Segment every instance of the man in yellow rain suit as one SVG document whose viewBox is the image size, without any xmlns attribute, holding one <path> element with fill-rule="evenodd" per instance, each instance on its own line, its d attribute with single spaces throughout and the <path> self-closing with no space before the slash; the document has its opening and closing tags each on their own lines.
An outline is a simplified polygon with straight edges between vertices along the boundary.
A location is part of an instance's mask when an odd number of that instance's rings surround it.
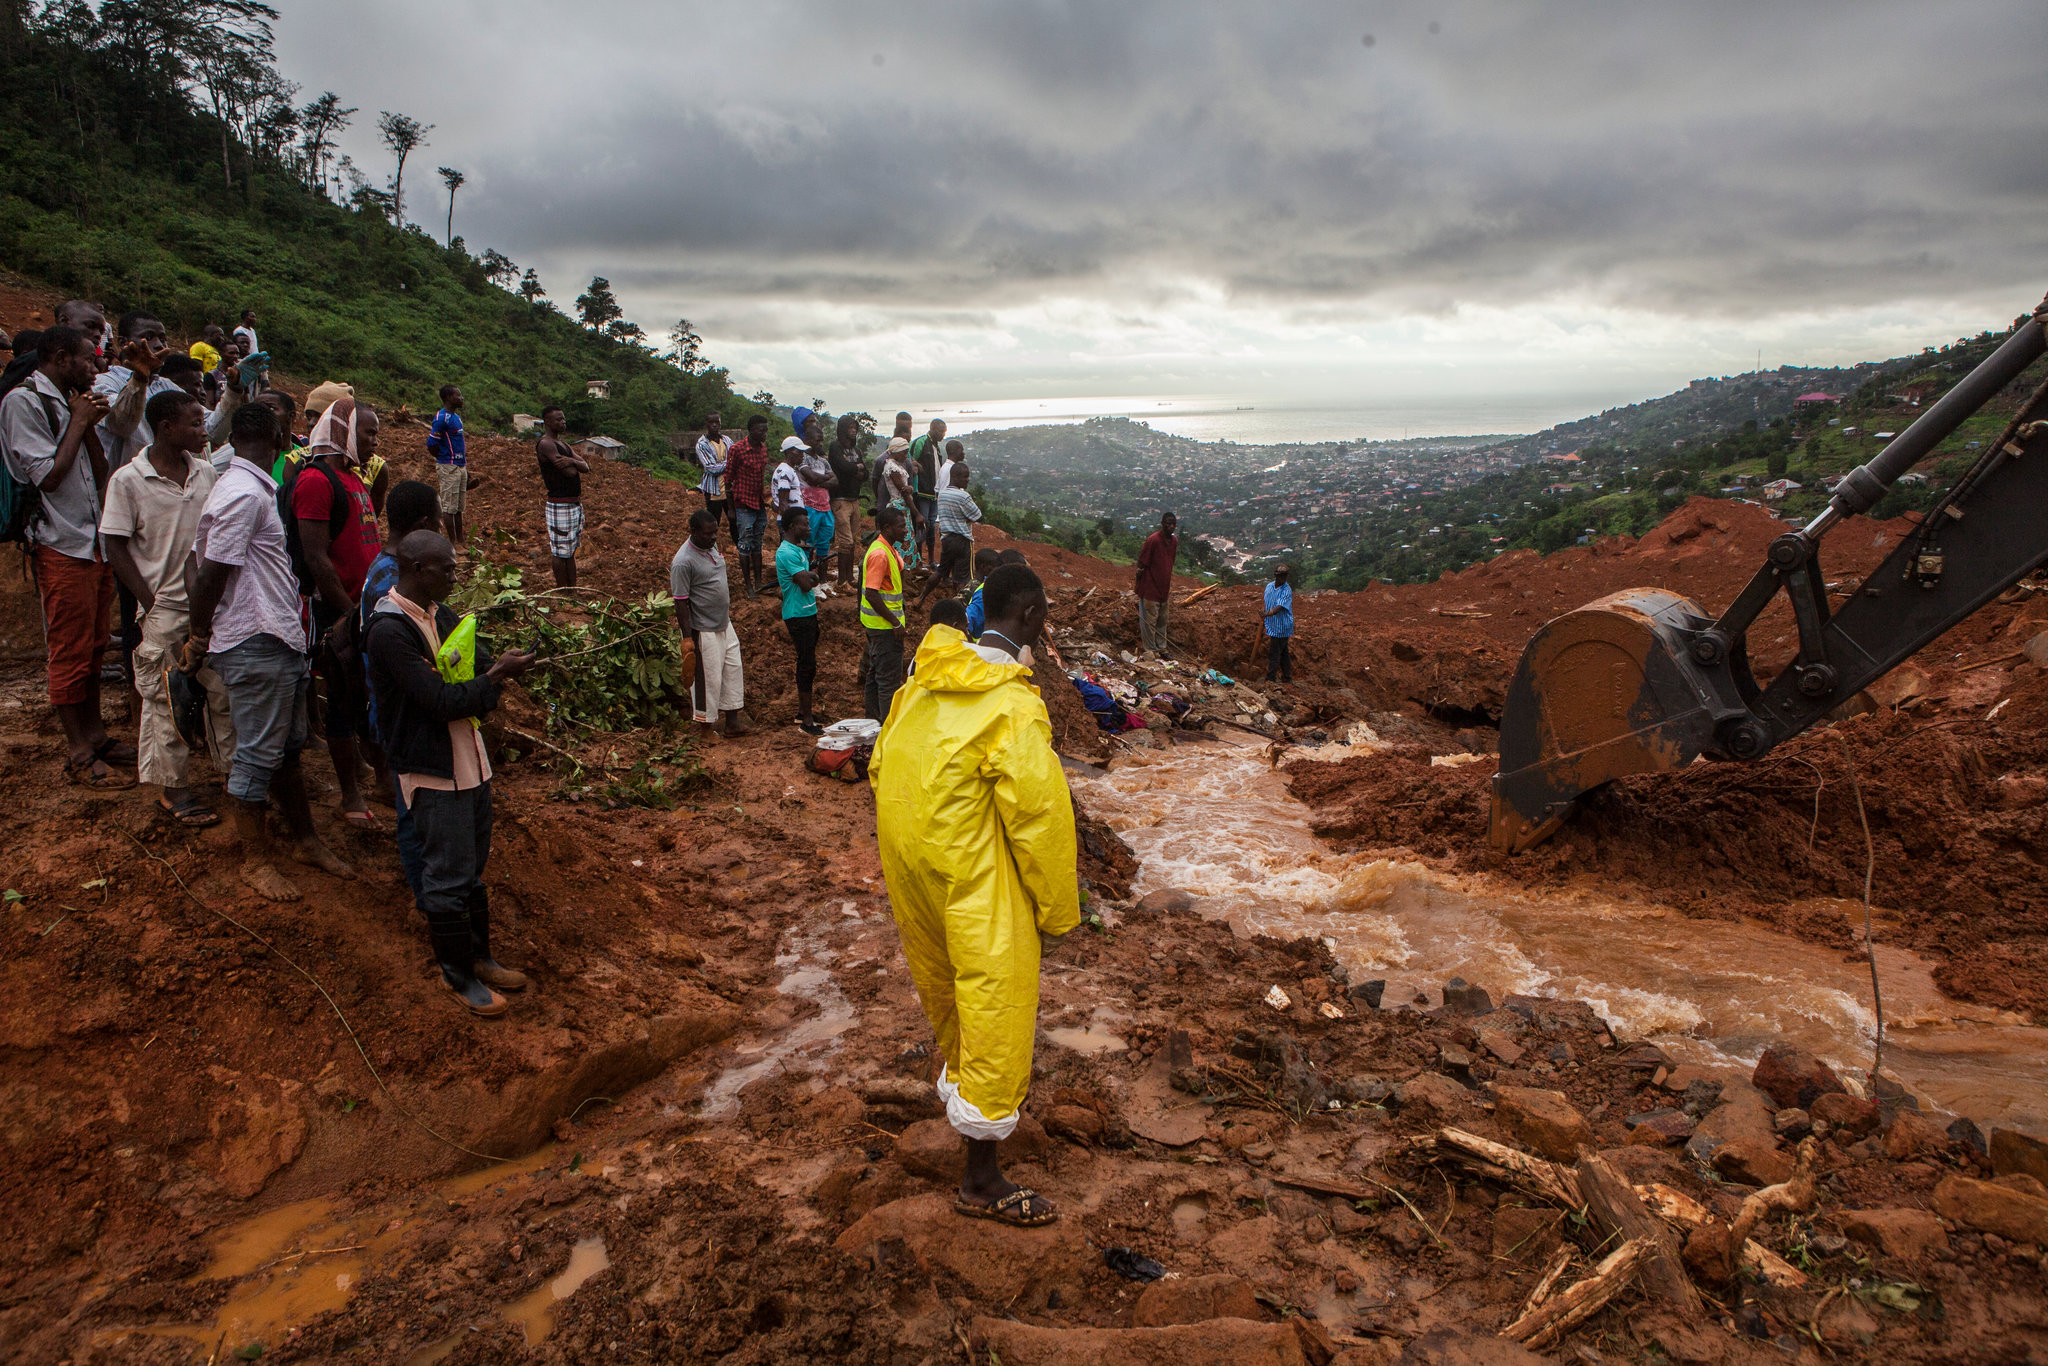
<svg viewBox="0 0 2048 1366">
<path fill-rule="evenodd" d="M 1044 1225 L 1058 1217 L 1052 1203 L 1002 1177 L 996 1144 L 1013 1132 L 1029 1084 L 1036 1023 L 1041 936 L 1063 936 L 1079 923 L 1075 823 L 1068 787 L 1052 745 L 1048 713 L 1019 659 L 1043 630 L 1047 607 L 1043 586 L 1027 565 L 1010 565 L 992 572 L 982 591 L 988 625 L 978 646 L 949 626 L 932 626 L 917 651 L 914 674 L 897 694 L 870 762 L 882 865 L 911 976 L 945 1061 L 937 1084 L 951 1123 L 966 1141 L 967 1161 L 956 1207 L 961 1213 L 1020 1226 Z"/>
</svg>

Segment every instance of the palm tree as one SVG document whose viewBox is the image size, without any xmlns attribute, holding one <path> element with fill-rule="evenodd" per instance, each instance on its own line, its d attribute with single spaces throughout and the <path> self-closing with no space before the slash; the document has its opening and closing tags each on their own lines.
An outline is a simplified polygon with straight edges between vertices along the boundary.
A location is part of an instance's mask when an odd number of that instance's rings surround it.
<svg viewBox="0 0 2048 1366">
<path fill-rule="evenodd" d="M 453 236 L 452 223 L 454 204 L 456 191 L 465 183 L 466 179 L 462 172 L 451 167 L 444 166 L 437 168 L 449 192 L 449 204 L 447 220 L 447 244 L 452 247 Z"/>
</svg>

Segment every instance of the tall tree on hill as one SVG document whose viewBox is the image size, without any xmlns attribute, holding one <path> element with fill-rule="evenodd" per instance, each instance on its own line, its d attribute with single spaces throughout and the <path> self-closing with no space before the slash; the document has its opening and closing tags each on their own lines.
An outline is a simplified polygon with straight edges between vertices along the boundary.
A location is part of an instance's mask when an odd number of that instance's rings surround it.
<svg viewBox="0 0 2048 1366">
<path fill-rule="evenodd" d="M 538 309 L 548 295 L 534 268 L 528 267 L 519 281 L 517 292 L 531 307 Z"/>
<path fill-rule="evenodd" d="M 481 259 L 486 278 L 502 288 L 510 288 L 519 278 L 518 268 L 512 260 L 494 248 L 487 248 Z"/>
<path fill-rule="evenodd" d="M 340 106 L 338 94 L 328 91 L 299 109 L 299 117 L 302 134 L 301 149 L 306 161 L 307 184 L 324 194 L 328 193 L 328 165 L 332 158 L 336 136 L 348 126 L 358 108 Z"/>
<path fill-rule="evenodd" d="M 395 154 L 397 159 L 392 192 L 393 216 L 398 226 L 404 227 L 402 191 L 403 168 L 408 155 L 426 142 L 426 134 L 435 127 L 400 113 L 380 111 L 378 125 L 383 141 Z"/>
<path fill-rule="evenodd" d="M 575 301 L 579 319 L 584 326 L 595 332 L 604 332 L 614 323 L 623 318 L 623 309 L 616 299 L 606 277 L 594 276 L 586 290 Z"/>
<path fill-rule="evenodd" d="M 695 374 L 703 366 L 702 339 L 687 318 L 678 320 L 669 333 L 670 347 L 662 356 L 687 374 Z"/>
<path fill-rule="evenodd" d="M 437 170 L 448 190 L 449 198 L 446 235 L 447 245 L 452 247 L 454 239 L 452 228 L 452 220 L 456 193 L 466 181 L 464 174 L 455 168 L 441 166 Z"/>
</svg>

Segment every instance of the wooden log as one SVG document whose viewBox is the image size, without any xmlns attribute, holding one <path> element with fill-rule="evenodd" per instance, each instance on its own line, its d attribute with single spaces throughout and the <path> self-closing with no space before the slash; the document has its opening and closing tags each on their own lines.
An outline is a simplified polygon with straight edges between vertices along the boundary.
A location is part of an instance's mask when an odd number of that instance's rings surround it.
<svg viewBox="0 0 2048 1366">
<path fill-rule="evenodd" d="M 1655 1297 L 1693 1318 L 1701 1313 L 1700 1299 L 1682 1263 L 1680 1242 L 1669 1226 L 1652 1213 L 1635 1191 L 1604 1159 L 1593 1153 L 1582 1154 L 1576 1168 L 1578 1187 L 1591 1221 L 1603 1235 L 1624 1241 L 1647 1240 L 1651 1249 L 1640 1274 L 1646 1289 Z"/>
<path fill-rule="evenodd" d="M 1565 1245 L 1558 1248 L 1541 1274 L 1537 1283 L 1525 1300 L 1517 1316 L 1517 1323 L 1526 1319 L 1545 1302 L 1568 1266 L 1573 1254 L 1571 1246 Z"/>
<path fill-rule="evenodd" d="M 1593 1274 L 1545 1301 L 1501 1331 L 1500 1336 L 1538 1350 L 1555 1342 L 1567 1331 L 1588 1319 L 1623 1291 L 1638 1272 L 1647 1268 L 1657 1254 L 1653 1243 L 1647 1238 L 1634 1238 L 1625 1242 L 1597 1266 Z"/>
<path fill-rule="evenodd" d="M 1653 1212 L 1675 1227 L 1689 1232 L 1712 1220 L 1713 1216 L 1705 1206 L 1685 1193 L 1660 1183 L 1653 1182 L 1635 1187 L 1636 1192 Z M 1808 1280 L 1805 1274 L 1765 1247 L 1751 1239 L 1741 1244 L 1739 1260 L 1754 1270 L 1768 1283 L 1781 1288 L 1804 1288 Z"/>
<path fill-rule="evenodd" d="M 1202 600 L 1215 592 L 1222 584 L 1218 581 L 1194 591 L 1182 599 L 1179 605 L 1185 607 Z"/>
<path fill-rule="evenodd" d="M 1583 1203 L 1579 1181 L 1573 1170 L 1456 1128 L 1441 1128 L 1427 1145 L 1439 1154 L 1445 1155 L 1480 1174 L 1542 1200 L 1569 1209 L 1576 1209 Z"/>
</svg>

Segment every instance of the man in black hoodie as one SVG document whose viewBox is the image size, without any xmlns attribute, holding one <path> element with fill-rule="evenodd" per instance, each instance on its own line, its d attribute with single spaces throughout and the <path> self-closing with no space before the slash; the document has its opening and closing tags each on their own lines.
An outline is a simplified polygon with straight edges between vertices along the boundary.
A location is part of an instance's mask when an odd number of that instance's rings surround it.
<svg viewBox="0 0 2048 1366">
<path fill-rule="evenodd" d="M 501 681 L 521 676 L 535 662 L 531 652 L 510 651 L 494 660 L 478 642 L 472 678 L 449 682 L 434 657 L 460 620 L 443 601 L 454 587 L 456 566 L 453 544 L 436 532 L 421 529 L 404 537 L 396 548 L 398 581 L 372 614 L 364 646 L 383 745 L 412 817 L 424 855 L 422 895 L 434 951 L 446 983 L 477 1015 L 496 1016 L 508 1007 L 497 989 L 516 990 L 526 986 L 526 975 L 499 965 L 491 951 L 487 892 L 481 879 L 489 854 L 492 819 L 491 768 L 477 720 L 498 706 Z"/>
</svg>

